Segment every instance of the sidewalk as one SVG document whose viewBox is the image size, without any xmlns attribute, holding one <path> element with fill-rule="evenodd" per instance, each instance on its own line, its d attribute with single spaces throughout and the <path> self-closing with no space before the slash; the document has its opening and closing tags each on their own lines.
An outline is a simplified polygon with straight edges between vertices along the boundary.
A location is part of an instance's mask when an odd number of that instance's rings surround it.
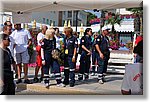
<svg viewBox="0 0 150 102">
<path fill-rule="evenodd" d="M 70 86 L 62 87 L 58 87 L 56 86 L 56 82 L 54 78 L 51 78 L 51 84 L 49 88 L 46 88 L 43 83 L 23 84 L 25 83 L 18 84 L 17 87 L 16 94 L 19 95 L 32 95 L 30 94 L 39 95 L 61 95 L 59 94 L 64 95 L 121 95 L 121 92 L 120 92 L 123 76 L 122 74 L 109 74 L 106 76 L 106 80 L 107 82 L 103 84 L 99 84 L 97 81 L 97 76 L 90 76 L 90 78 L 88 80 L 80 81 L 77 80 L 77 74 L 76 77 L 76 82 L 74 87 L 68 87 Z M 32 80 L 34 76 L 34 68 L 29 68 L 29 78 Z"/>
</svg>

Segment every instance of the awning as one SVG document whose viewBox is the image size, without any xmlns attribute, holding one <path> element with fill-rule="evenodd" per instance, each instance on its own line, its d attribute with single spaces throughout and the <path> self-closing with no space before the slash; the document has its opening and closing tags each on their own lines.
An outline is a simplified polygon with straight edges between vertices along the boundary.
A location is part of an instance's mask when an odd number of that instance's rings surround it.
<svg viewBox="0 0 150 102">
<path fill-rule="evenodd" d="M 117 25 L 114 25 L 115 30 L 118 32 L 134 32 L 134 25 L 121 25 L 115 24 Z M 107 25 L 108 28 L 112 29 L 112 26 L 111 25 Z"/>
<path fill-rule="evenodd" d="M 34 12 L 39 11 L 37 12 L 44 11 L 59 11 L 76 10 L 83 10 L 100 9 L 98 10 L 105 9 L 109 9 L 124 8 L 139 7 L 142 1 L 143 0 L 1 0 L 0 2 L 2 6 L 2 7 L 1 11 L 6 12 L 6 11 L 13 12 Z"/>
</svg>

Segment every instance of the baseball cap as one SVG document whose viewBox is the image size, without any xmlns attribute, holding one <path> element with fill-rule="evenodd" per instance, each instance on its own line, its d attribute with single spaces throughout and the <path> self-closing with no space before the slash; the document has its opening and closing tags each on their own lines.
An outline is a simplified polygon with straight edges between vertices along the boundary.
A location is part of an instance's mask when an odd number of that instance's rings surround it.
<svg viewBox="0 0 150 102">
<path fill-rule="evenodd" d="M 105 30 L 109 30 L 111 29 L 106 26 L 104 26 L 103 28 L 102 26 L 102 31 Z"/>
</svg>

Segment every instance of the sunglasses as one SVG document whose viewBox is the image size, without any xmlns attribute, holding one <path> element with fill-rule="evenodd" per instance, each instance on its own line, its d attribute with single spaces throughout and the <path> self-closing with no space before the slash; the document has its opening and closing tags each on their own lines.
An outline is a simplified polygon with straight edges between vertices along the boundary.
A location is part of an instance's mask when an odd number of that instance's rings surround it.
<svg viewBox="0 0 150 102">
<path fill-rule="evenodd" d="M 8 40 L 10 43 L 10 39 L 9 38 L 5 38 L 4 40 Z"/>
<path fill-rule="evenodd" d="M 12 24 L 8 25 L 6 26 L 12 26 Z"/>
</svg>

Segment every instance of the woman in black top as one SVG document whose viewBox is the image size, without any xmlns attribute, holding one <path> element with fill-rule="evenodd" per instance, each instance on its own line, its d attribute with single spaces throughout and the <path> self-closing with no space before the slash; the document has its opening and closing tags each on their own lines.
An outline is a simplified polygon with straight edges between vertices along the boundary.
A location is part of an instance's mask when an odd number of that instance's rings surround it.
<svg viewBox="0 0 150 102">
<path fill-rule="evenodd" d="M 2 76 L 1 76 L 2 78 L 0 79 L 2 83 L 0 84 L 3 84 L 2 93 L 0 94 L 5 95 L 15 95 L 15 87 L 13 75 L 13 68 L 10 66 L 12 65 L 14 61 L 10 51 L 7 47 L 8 46 L 9 46 L 10 41 L 9 36 L 5 34 L 1 34 L 0 37 L 0 48 L 1 56 L 0 56 L 2 60 L 1 59 L 2 64 L 1 62 L 2 67 L 1 65 Z"/>
<path fill-rule="evenodd" d="M 41 54 L 43 67 L 44 75 L 44 79 L 43 79 L 46 86 L 47 87 L 49 87 L 50 83 L 49 82 L 50 77 L 49 79 L 50 69 L 51 67 L 51 73 L 52 71 L 55 75 L 55 77 L 57 84 L 57 86 L 61 86 L 61 82 L 62 84 L 61 80 L 60 65 L 58 64 L 58 60 L 53 58 L 52 56 L 52 52 L 55 48 L 56 50 L 56 40 L 54 36 L 55 30 L 53 29 L 48 29 L 46 32 L 45 37 L 42 42 L 41 49 Z"/>
</svg>

